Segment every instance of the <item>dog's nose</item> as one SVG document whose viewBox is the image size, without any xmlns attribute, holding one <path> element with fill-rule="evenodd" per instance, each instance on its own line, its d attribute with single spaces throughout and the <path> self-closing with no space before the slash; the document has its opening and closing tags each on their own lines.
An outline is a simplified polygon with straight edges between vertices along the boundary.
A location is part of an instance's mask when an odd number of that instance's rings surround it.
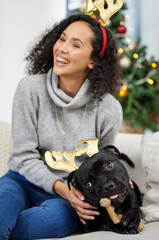
<svg viewBox="0 0 159 240">
<path fill-rule="evenodd" d="M 106 183 L 104 187 L 105 191 L 109 191 L 114 189 L 115 187 L 115 183 L 113 182 L 109 182 L 107 183 Z"/>
</svg>

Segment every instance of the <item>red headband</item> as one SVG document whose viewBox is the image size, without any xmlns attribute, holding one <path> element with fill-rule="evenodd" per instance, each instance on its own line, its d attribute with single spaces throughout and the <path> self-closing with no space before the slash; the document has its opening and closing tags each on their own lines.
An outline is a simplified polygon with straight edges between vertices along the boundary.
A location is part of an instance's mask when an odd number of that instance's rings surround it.
<svg viewBox="0 0 159 240">
<path fill-rule="evenodd" d="M 102 30 L 103 42 L 102 48 L 101 59 L 103 56 L 106 48 L 107 42 L 107 37 L 105 28 L 101 25 L 101 23 L 98 19 L 94 18 L 96 21 L 97 22 L 100 24 L 101 32 Z"/>
</svg>

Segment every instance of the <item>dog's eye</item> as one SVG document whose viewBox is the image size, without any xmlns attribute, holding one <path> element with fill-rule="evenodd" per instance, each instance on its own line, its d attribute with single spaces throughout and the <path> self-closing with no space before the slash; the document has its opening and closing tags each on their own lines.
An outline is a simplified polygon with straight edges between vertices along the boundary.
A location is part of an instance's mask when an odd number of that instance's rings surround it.
<svg viewBox="0 0 159 240">
<path fill-rule="evenodd" d="M 111 162 L 108 162 L 107 165 L 108 169 L 112 169 L 114 166 L 115 165 Z"/>
<path fill-rule="evenodd" d="M 87 188 L 90 188 L 92 185 L 91 181 L 90 183 L 89 181 L 86 185 Z"/>
</svg>

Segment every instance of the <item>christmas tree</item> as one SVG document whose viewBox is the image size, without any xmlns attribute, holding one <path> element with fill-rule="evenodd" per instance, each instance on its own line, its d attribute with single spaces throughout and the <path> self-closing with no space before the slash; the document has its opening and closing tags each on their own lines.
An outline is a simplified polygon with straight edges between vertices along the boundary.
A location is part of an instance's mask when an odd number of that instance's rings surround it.
<svg viewBox="0 0 159 240">
<path fill-rule="evenodd" d="M 159 130 L 159 63 L 152 56 L 150 60 L 146 56 L 146 46 L 141 46 L 140 40 L 133 45 L 129 45 L 130 38 L 127 35 L 127 30 L 125 26 L 125 20 L 130 17 L 126 14 L 127 5 L 124 3 L 123 7 L 108 21 L 107 26 L 112 32 L 117 43 L 120 62 L 122 73 L 121 84 L 119 93 L 116 97 L 122 105 L 123 111 L 123 116 L 124 120 L 128 121 L 133 127 L 137 128 L 150 129 L 153 131 Z M 98 19 L 98 11 L 96 15 Z"/>
<path fill-rule="evenodd" d="M 157 61 L 152 56 L 150 60 L 146 56 L 146 46 L 141 45 L 140 41 L 136 42 L 133 46 L 128 44 L 129 38 L 126 34 L 127 29 L 124 24 L 125 20 L 130 17 L 124 14 L 124 13 L 127 8 L 126 4 L 124 4 L 122 9 L 115 14 L 110 20 L 109 27 L 112 31 L 117 42 L 121 68 L 122 70 L 122 74 L 121 85 L 119 93 L 117 97 L 121 104 L 123 109 L 124 120 L 126 120 L 130 122 L 132 126 L 136 128 L 141 127 L 144 129 L 150 129 L 153 131 L 159 130 L 159 116 L 159 65 Z"/>
</svg>

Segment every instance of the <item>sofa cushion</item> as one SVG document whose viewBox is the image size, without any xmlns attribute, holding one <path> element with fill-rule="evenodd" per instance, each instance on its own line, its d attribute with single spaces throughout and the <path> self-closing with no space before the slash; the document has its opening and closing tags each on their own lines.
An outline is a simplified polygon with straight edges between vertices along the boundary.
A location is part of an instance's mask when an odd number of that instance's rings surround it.
<svg viewBox="0 0 159 240">
<path fill-rule="evenodd" d="M 146 175 L 142 165 L 141 152 L 141 144 L 143 136 L 142 134 L 133 134 L 125 133 L 122 133 L 118 134 L 115 142 L 115 146 L 119 149 L 119 151 L 127 155 L 133 162 L 135 166 L 135 168 L 130 167 L 128 164 L 123 161 L 123 163 L 128 171 L 130 179 L 136 182 L 142 194 L 144 194 L 146 191 Z"/>
<path fill-rule="evenodd" d="M 142 143 L 142 160 L 143 166 L 145 170 L 146 176 L 147 190 L 144 196 L 143 201 L 143 205 L 142 210 L 145 216 L 145 219 L 147 222 L 159 220 L 159 132 L 157 132 L 153 134 L 148 136 L 144 136 Z"/>
<path fill-rule="evenodd" d="M 77 234 L 76 232 L 75 236 L 73 233 L 71 236 L 69 236 L 62 238 L 59 239 L 63 240 L 98 240 L 96 239 L 105 240 L 158 240 L 159 232 L 159 222 L 152 222 L 145 225 L 145 230 L 142 232 L 138 234 L 133 234 L 129 235 L 125 234 L 120 234 L 108 231 L 100 231 L 88 233 L 82 234 Z M 58 238 L 52 238 L 50 239 L 44 239 L 47 240 L 55 240 Z M 43 239 L 38 239 L 41 240 Z"/>
</svg>

